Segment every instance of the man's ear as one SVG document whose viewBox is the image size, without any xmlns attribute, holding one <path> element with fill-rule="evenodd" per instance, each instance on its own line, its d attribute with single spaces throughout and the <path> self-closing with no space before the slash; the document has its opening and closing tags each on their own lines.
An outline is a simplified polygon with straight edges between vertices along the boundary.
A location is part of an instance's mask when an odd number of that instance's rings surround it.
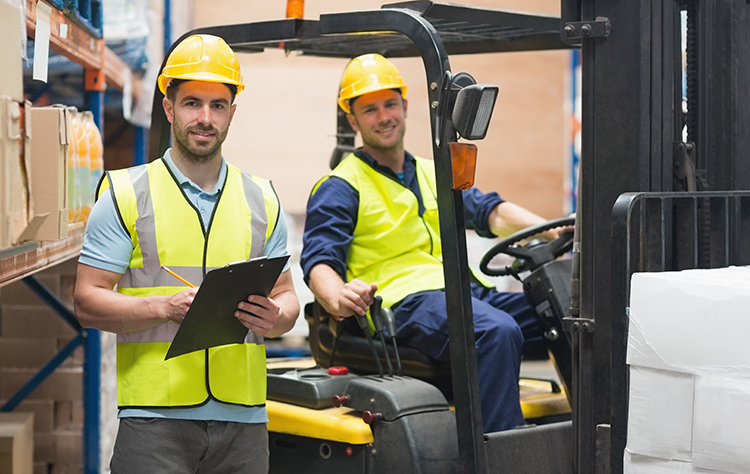
<svg viewBox="0 0 750 474">
<path fill-rule="evenodd" d="M 347 116 L 346 117 L 349 122 L 351 126 L 354 130 L 356 132 L 360 132 L 357 121 L 354 115 L 350 113 L 349 113 L 345 115 Z"/>
<path fill-rule="evenodd" d="M 236 104 L 232 104 L 230 108 L 230 115 L 229 124 L 231 125 L 232 120 L 235 113 L 237 104 L 235 103 Z"/>
<path fill-rule="evenodd" d="M 408 100 L 402 97 L 404 113 L 404 114 L 405 119 L 407 117 L 408 101 Z"/>
<path fill-rule="evenodd" d="M 173 103 L 165 96 L 162 101 L 162 105 L 164 110 L 165 115 L 167 119 L 170 123 L 173 123 Z"/>
</svg>

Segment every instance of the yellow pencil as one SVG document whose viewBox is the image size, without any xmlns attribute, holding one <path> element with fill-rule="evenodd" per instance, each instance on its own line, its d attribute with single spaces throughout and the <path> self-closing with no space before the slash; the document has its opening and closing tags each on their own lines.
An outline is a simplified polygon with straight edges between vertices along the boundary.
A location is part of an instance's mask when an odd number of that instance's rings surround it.
<svg viewBox="0 0 750 474">
<path fill-rule="evenodd" d="M 170 274 L 185 284 L 192 288 L 196 288 L 195 286 L 188 281 L 181 277 L 171 270 L 165 266 L 162 265 L 161 268 L 165 270 Z"/>
</svg>

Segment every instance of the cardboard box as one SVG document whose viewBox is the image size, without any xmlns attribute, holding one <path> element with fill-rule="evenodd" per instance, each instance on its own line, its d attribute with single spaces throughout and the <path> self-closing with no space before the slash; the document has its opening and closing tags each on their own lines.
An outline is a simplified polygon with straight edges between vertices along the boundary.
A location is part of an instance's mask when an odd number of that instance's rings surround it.
<svg viewBox="0 0 750 474">
<path fill-rule="evenodd" d="M 26 102 L 22 104 L 7 96 L 0 96 L 0 218 L 0 250 L 32 239 L 44 219 L 43 215 L 34 219 L 30 174 L 30 152 L 28 148 L 28 135 L 30 131 L 30 121 L 26 120 L 29 115 L 30 104 Z"/>
<path fill-rule="evenodd" d="M 31 474 L 33 470 L 33 421 L 34 415 L 30 413 L 15 412 L 13 413 L 0 413 L 0 472 L 10 474 Z"/>
<path fill-rule="evenodd" d="M 750 305 L 750 267 L 732 267 L 719 269 L 633 274 L 631 285 L 627 362 L 630 366 L 630 391 L 627 447 L 624 460 L 627 474 L 689 472 L 716 473 L 750 473 L 750 432 L 747 428 L 747 415 L 750 411 L 750 354 L 747 350 L 746 338 L 750 325 L 747 309 Z"/>
<path fill-rule="evenodd" d="M 22 35 L 25 35 L 25 22 L 22 22 L 22 13 L 20 7 L 20 2 L 10 2 L 2 1 L 0 5 L 0 43 L 2 47 L 0 51 L 0 63 L 4 69 L 0 75 L 0 95 L 5 95 L 17 102 L 23 102 L 23 83 L 22 54 L 23 50 Z"/>
<path fill-rule="evenodd" d="M 35 241 L 52 241 L 68 238 L 67 181 L 67 161 L 70 120 L 70 111 L 66 108 L 58 107 L 31 108 L 31 126 L 32 134 L 30 139 L 32 192 L 35 215 L 48 215 L 36 233 Z"/>
</svg>

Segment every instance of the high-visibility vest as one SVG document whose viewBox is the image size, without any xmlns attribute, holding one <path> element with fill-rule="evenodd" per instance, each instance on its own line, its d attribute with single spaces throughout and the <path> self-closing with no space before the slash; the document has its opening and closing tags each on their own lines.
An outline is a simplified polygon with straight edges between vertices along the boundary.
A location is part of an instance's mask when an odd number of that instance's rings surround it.
<svg viewBox="0 0 750 474">
<path fill-rule="evenodd" d="M 263 255 L 266 242 L 274 230 L 280 211 L 279 201 L 269 181 L 246 174 L 228 164 L 227 176 L 206 230 L 202 223 L 200 213 L 187 198 L 163 160 L 159 159 L 146 165 L 106 173 L 99 194 L 109 189 L 112 194 L 121 222 L 133 243 L 133 250 L 128 269 L 119 281 L 117 292 L 132 296 L 172 295 L 184 290 L 185 286 L 160 267 L 167 266 L 198 287 L 207 272 L 233 262 Z M 257 406 L 265 404 L 266 388 L 266 361 L 263 337 L 249 331 L 244 343 L 217 347 L 163 360 L 179 325 L 170 321 L 147 330 L 117 334 L 118 407 L 123 408 L 162 407 L 189 407 L 202 405 L 210 399 L 238 405 Z"/>
<path fill-rule="evenodd" d="M 397 179 L 379 172 L 355 155 L 350 153 L 330 174 L 346 181 L 359 193 L 359 204 L 356 225 L 347 258 L 347 281 L 357 279 L 378 285 L 377 294 L 383 298 L 383 307 L 391 307 L 410 294 L 422 291 L 443 289 L 445 285 L 443 269 L 434 161 L 415 156 L 416 173 L 424 208 L 423 214 L 419 216 L 419 204 L 416 194 Z M 490 281 L 479 279 L 483 284 L 493 286 Z M 313 191 L 324 181 L 326 177 L 317 184 Z"/>
</svg>

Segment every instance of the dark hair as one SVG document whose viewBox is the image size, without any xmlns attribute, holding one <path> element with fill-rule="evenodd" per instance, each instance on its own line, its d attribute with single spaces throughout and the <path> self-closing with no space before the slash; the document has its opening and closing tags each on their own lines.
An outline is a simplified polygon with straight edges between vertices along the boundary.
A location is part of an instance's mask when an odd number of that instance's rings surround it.
<svg viewBox="0 0 750 474">
<path fill-rule="evenodd" d="M 354 102 L 361 96 L 356 96 L 349 99 L 348 102 L 350 110 L 351 111 L 353 111 Z M 403 99 L 402 89 L 400 88 L 394 88 L 388 90 L 393 90 L 399 93 L 402 97 Z"/>
<path fill-rule="evenodd" d="M 188 81 L 184 79 L 172 79 L 168 85 L 166 91 L 166 96 L 170 101 L 175 102 L 176 94 L 180 84 Z M 237 86 L 233 84 L 222 83 L 229 88 L 231 95 L 231 103 L 233 103 L 235 98 L 237 94 Z"/>
</svg>

